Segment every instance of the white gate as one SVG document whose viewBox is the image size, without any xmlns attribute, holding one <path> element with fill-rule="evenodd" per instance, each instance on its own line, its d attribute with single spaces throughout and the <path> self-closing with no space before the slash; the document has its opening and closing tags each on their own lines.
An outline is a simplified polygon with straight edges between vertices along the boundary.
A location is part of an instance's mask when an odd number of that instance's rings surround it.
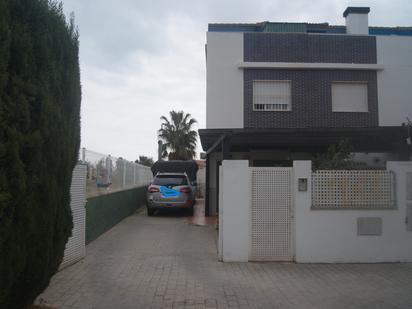
<svg viewBox="0 0 412 309">
<path fill-rule="evenodd" d="M 293 168 L 261 167 L 251 167 L 251 251 L 250 260 L 259 261 L 289 261 L 293 260 L 293 239 L 292 234 L 293 216 L 292 189 Z"/>
<path fill-rule="evenodd" d="M 66 244 L 63 261 L 60 266 L 61 269 L 74 263 L 81 259 L 85 256 L 85 214 L 86 192 L 86 185 L 87 165 L 83 164 L 77 164 L 74 169 L 72 175 L 72 180 L 70 192 L 71 194 L 71 208 L 73 220 L 73 224 L 72 235 Z"/>
</svg>

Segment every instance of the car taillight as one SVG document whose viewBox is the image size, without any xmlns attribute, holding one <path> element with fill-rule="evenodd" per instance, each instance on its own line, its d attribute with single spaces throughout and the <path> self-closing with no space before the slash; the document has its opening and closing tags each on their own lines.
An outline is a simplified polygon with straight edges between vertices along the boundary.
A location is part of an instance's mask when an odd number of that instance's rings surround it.
<svg viewBox="0 0 412 309">
<path fill-rule="evenodd" d="M 159 188 L 151 186 L 148 188 L 148 192 L 151 193 L 160 192 Z"/>
<path fill-rule="evenodd" d="M 180 192 L 185 193 L 191 193 L 192 191 L 190 187 L 182 187 L 181 189 L 180 187 Z"/>
</svg>

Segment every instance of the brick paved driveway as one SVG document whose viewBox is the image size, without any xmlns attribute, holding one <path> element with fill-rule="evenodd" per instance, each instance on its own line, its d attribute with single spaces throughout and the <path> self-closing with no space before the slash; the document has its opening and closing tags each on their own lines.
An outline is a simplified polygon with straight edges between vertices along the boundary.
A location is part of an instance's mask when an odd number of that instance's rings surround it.
<svg viewBox="0 0 412 309">
<path fill-rule="evenodd" d="M 186 218 L 177 214 L 152 217 L 148 217 L 142 212 L 129 217 L 87 246 L 87 257 L 82 261 L 60 272 L 54 276 L 49 287 L 41 297 L 49 304 L 58 308 L 210 308 L 372 308 L 412 308 L 412 264 L 298 264 L 276 263 L 222 263 L 217 261 L 216 252 L 216 231 L 213 226 L 196 226 L 187 224 Z"/>
</svg>

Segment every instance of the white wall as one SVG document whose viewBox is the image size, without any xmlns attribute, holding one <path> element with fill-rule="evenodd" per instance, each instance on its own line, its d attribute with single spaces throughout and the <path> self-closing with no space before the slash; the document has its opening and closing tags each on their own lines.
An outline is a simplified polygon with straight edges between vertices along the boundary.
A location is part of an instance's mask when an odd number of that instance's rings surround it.
<svg viewBox="0 0 412 309">
<path fill-rule="evenodd" d="M 407 200 L 407 190 L 406 177 L 407 173 L 412 173 L 412 162 L 387 162 L 387 170 L 394 172 L 397 209 L 377 210 L 311 210 L 311 161 L 294 161 L 294 208 L 295 220 L 294 227 L 295 261 L 302 263 L 341 263 L 412 262 L 412 231 L 408 231 L 406 221 L 407 212 L 406 205 L 412 205 L 411 194 Z M 219 259 L 228 262 L 245 262 L 249 260 L 251 244 L 251 229 L 250 170 L 247 160 L 224 160 L 220 169 L 219 220 Z M 382 218 L 382 235 L 376 236 L 358 236 L 357 220 L 365 217 Z M 307 191 L 298 191 L 298 178 L 306 178 L 308 182 Z"/>
<path fill-rule="evenodd" d="M 412 232 L 407 232 L 405 223 L 406 213 L 406 172 L 412 172 L 412 162 L 388 162 L 387 169 L 393 171 L 396 176 L 396 196 L 398 209 L 392 210 L 311 210 L 310 173 L 311 168 L 310 161 L 294 162 L 295 172 L 294 180 L 297 184 L 297 179 L 309 177 L 309 190 L 305 192 L 299 192 L 295 190 L 296 262 L 385 262 L 412 261 Z M 381 236 L 357 236 L 357 221 L 358 217 L 380 217 L 383 221 L 383 231 Z"/>
<path fill-rule="evenodd" d="M 243 33 L 217 32 L 208 32 L 207 35 L 207 93 L 206 116 L 206 129 L 217 128 L 243 128 L 243 70 L 238 68 L 239 63 L 243 61 Z"/>
<path fill-rule="evenodd" d="M 249 162 L 246 160 L 223 160 L 221 168 L 219 198 L 220 205 L 219 210 L 219 255 L 220 259 L 226 262 L 248 262 L 250 251 L 250 185 Z"/>
<path fill-rule="evenodd" d="M 377 72 L 379 113 L 379 126 L 397 126 L 406 121 L 406 116 L 412 119 L 412 36 L 397 36 L 376 36 L 377 48 L 377 63 L 382 64 L 384 68 Z"/>
</svg>

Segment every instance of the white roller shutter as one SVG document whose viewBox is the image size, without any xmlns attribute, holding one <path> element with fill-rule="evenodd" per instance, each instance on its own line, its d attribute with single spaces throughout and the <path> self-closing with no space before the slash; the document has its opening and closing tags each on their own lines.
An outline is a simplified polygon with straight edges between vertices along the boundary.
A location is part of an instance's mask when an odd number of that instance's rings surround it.
<svg viewBox="0 0 412 309">
<path fill-rule="evenodd" d="M 332 112 L 368 112 L 368 84 L 365 82 L 336 82 L 332 82 L 331 94 L 332 96 Z"/>
<path fill-rule="evenodd" d="M 287 80 L 253 80 L 253 111 L 291 111 L 291 81 Z"/>
</svg>

